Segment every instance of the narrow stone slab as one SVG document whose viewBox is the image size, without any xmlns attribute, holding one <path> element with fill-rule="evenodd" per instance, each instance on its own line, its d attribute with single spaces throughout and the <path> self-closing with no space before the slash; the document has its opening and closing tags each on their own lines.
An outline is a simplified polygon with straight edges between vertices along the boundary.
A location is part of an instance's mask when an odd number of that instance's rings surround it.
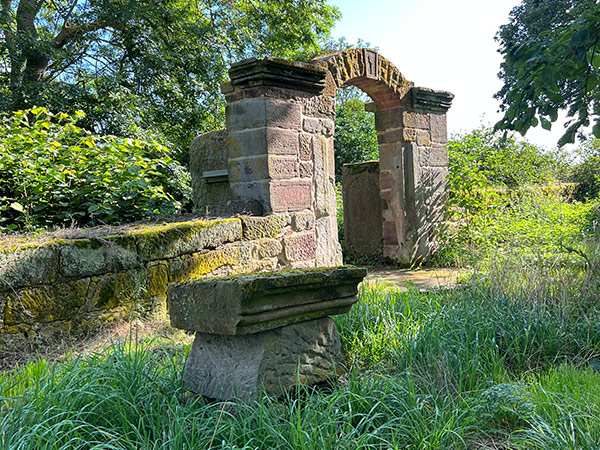
<svg viewBox="0 0 600 450">
<path fill-rule="evenodd" d="M 332 319 L 326 318 L 296 324 L 246 336 L 221 336 L 196 332 L 196 337 L 187 360 L 184 376 L 184 386 L 189 390 L 208 397 L 223 400 L 238 399 L 247 402 L 256 398 L 257 394 L 263 392 L 271 396 L 279 397 L 288 389 L 298 384 L 314 385 L 320 383 L 337 374 L 343 364 L 339 334 Z"/>
<path fill-rule="evenodd" d="M 348 312 L 357 299 L 357 286 L 367 274 L 366 269 L 349 266 L 342 266 L 334 268 L 325 268 L 252 274 L 221 278 L 194 280 L 183 283 L 174 283 L 170 285 L 167 293 L 171 323 L 173 327 L 205 333 L 224 335 L 243 335 L 272 329 L 299 322 Z"/>
</svg>

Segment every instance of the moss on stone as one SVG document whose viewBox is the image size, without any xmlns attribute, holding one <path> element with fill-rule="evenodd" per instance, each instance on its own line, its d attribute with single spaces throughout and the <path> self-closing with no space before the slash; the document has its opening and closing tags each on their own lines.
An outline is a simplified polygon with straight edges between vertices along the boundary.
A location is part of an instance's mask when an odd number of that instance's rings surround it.
<svg viewBox="0 0 600 450">
<path fill-rule="evenodd" d="M 28 323 L 49 322 L 57 320 L 69 320 L 74 314 L 85 302 L 90 279 L 83 279 L 70 282 L 24 289 L 16 293 L 11 293 L 7 295 L 6 307 L 4 320 L 6 325 L 15 325 L 21 323 Z"/>
<path fill-rule="evenodd" d="M 139 255 L 143 261 L 149 261 L 176 257 L 188 253 L 193 253 L 208 249 L 215 248 L 227 242 L 242 240 L 242 226 L 238 218 L 207 221 L 196 221 L 172 224 L 166 224 L 130 231 L 136 238 Z"/>
<path fill-rule="evenodd" d="M 243 238 L 246 240 L 255 240 L 265 238 L 274 238 L 280 236 L 283 232 L 286 221 L 284 215 L 272 214 L 264 217 L 244 216 L 241 217 L 243 228 Z"/>
</svg>

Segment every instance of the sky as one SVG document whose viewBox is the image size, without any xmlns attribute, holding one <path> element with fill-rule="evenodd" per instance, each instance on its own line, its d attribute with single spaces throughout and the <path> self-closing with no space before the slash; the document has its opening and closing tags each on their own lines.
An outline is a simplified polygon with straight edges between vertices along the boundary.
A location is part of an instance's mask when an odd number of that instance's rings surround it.
<svg viewBox="0 0 600 450">
<path fill-rule="evenodd" d="M 500 118 L 499 102 L 492 97 L 503 85 L 497 76 L 502 58 L 494 37 L 500 25 L 508 22 L 509 12 L 519 4 L 520 0 L 331 0 L 342 12 L 342 17 L 333 30 L 333 37 L 344 37 L 351 43 L 356 43 L 359 38 L 379 49 L 380 54 L 392 62 L 407 79 L 419 86 L 452 92 L 455 96 L 452 106 L 447 115 L 449 135 L 470 131 L 482 123 L 493 124 Z M 564 128 L 557 121 L 550 132 L 537 127 L 528 131 L 526 139 L 535 144 L 549 148 L 554 148 Z"/>
</svg>

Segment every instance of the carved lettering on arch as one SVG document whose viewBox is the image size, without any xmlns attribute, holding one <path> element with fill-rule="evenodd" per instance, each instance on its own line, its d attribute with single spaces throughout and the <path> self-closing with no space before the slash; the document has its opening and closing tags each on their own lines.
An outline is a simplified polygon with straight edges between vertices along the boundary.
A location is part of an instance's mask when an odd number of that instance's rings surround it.
<svg viewBox="0 0 600 450">
<path fill-rule="evenodd" d="M 365 73 L 365 77 L 371 79 L 375 79 L 375 80 L 379 79 L 378 54 L 374 50 L 368 49 L 364 49 Z"/>
</svg>

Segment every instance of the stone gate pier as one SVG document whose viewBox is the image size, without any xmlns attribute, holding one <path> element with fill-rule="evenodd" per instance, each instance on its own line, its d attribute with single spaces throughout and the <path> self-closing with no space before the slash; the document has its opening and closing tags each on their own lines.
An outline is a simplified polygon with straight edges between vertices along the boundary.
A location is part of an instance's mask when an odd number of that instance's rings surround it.
<svg viewBox="0 0 600 450">
<path fill-rule="evenodd" d="M 233 64 L 229 72 L 230 82 L 221 87 L 227 99 L 226 129 L 197 137 L 192 144 L 191 161 L 196 209 L 210 215 L 248 211 L 258 214 L 284 214 L 292 221 L 298 213 L 311 214 L 313 224 L 304 237 L 307 248 L 314 248 L 314 266 L 335 266 L 341 263 L 341 251 L 337 237 L 333 141 L 335 117 L 335 96 L 337 89 L 346 86 L 357 86 L 371 97 L 379 144 L 379 196 L 382 202 L 379 230 L 372 230 L 382 236 L 382 249 L 385 257 L 400 264 L 413 264 L 428 256 L 435 247 L 435 232 L 442 219 L 445 202 L 445 180 L 447 173 L 447 140 L 446 115 L 454 95 L 447 92 L 418 87 L 404 78 L 394 65 L 372 49 L 350 49 L 303 63 L 272 58 L 258 59 L 252 58 Z M 346 220 L 360 220 L 360 217 L 347 217 Z"/>
</svg>

